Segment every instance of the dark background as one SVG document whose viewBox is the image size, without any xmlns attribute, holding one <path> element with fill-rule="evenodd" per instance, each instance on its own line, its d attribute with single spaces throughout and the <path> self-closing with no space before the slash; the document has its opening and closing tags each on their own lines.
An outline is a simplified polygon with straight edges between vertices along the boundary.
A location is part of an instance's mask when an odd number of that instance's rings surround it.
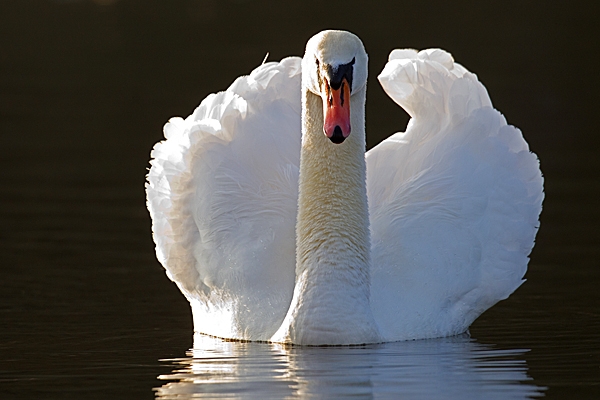
<svg viewBox="0 0 600 400">
<path fill-rule="evenodd" d="M 376 80 L 392 48 L 444 48 L 484 82 L 496 107 L 520 130 L 540 158 L 545 180 L 546 196 L 537 243 L 531 258 L 527 284 L 476 322 L 471 331 L 479 341 L 533 349 L 527 363 L 536 384 L 549 386 L 548 396 L 597 394 L 600 378 L 599 319 L 599 151 L 598 94 L 600 87 L 600 7 L 596 1 L 366 1 L 152 0 L 0 0 L 0 397 L 121 398 L 150 397 L 156 376 L 165 369 L 157 359 L 182 356 L 192 341 L 192 322 L 188 305 L 155 259 L 145 202 L 144 183 L 151 147 L 162 138 L 162 126 L 172 116 L 187 116 L 207 94 L 225 89 L 237 76 L 251 72 L 269 52 L 269 61 L 302 54 L 306 40 L 326 28 L 347 29 L 361 37 L 371 59 L 367 112 L 368 145 L 372 147 L 389 134 L 404 129 L 408 118 L 383 92 Z"/>
</svg>

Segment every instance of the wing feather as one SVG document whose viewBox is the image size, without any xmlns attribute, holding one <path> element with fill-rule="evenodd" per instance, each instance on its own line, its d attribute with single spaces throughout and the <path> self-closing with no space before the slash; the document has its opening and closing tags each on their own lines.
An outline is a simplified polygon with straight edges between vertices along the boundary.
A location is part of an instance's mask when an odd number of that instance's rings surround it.
<svg viewBox="0 0 600 400">
<path fill-rule="evenodd" d="M 301 131 L 300 120 L 300 57 L 261 65 L 249 75 L 238 78 L 226 91 L 209 95 L 187 119 L 173 118 L 165 125 L 165 139 L 154 147 L 146 188 L 158 258 L 170 277 L 180 288 L 193 306 L 196 330 L 217 336 L 265 341 L 277 329 L 284 317 L 291 298 L 295 276 L 295 227 Z"/>
<path fill-rule="evenodd" d="M 493 108 L 486 90 L 473 74 L 454 62 L 451 55 L 437 48 L 418 52 L 411 50 L 394 50 L 379 79 L 388 95 L 412 116 L 405 132 L 396 133 L 367 153 L 367 178 L 372 234 L 372 303 L 377 322 L 388 340 L 433 337 L 463 332 L 485 310 L 509 295 L 522 283 L 537 229 L 543 194 L 543 182 L 537 158 L 529 149 L 519 129 L 507 124 L 503 116 Z"/>
</svg>

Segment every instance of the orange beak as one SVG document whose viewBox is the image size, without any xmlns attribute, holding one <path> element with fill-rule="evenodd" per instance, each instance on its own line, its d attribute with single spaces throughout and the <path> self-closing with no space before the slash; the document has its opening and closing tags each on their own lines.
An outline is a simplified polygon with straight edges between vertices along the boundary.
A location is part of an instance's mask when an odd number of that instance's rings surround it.
<svg viewBox="0 0 600 400">
<path fill-rule="evenodd" d="M 350 117 L 350 86 L 346 78 L 343 78 L 338 89 L 333 89 L 325 79 L 325 89 L 323 95 L 323 106 L 324 124 L 323 129 L 325 134 L 333 143 L 338 144 L 342 143 L 350 134 L 351 130 Z"/>
</svg>

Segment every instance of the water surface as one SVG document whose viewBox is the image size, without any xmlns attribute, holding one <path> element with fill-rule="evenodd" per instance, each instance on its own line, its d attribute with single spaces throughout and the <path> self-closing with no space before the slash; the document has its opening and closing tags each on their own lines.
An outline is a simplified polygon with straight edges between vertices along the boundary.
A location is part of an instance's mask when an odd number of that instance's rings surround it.
<svg viewBox="0 0 600 400">
<path fill-rule="evenodd" d="M 521 399 L 542 396 L 544 388 L 536 386 L 530 376 L 524 356 L 529 350 L 525 349 L 503 350 L 480 344 L 466 335 L 460 337 L 349 347 L 299 347 L 268 344 L 228 342 L 196 335 L 194 346 L 186 358 L 166 360 L 176 366 L 173 372 L 158 377 L 169 382 L 156 389 L 157 397 L 163 399 L 229 396 L 236 398 L 339 398 L 343 397 L 372 398 Z"/>
</svg>

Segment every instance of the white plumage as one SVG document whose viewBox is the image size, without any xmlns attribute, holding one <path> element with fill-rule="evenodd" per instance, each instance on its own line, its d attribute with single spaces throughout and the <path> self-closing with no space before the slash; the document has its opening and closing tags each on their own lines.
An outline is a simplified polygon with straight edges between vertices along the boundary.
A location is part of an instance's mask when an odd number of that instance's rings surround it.
<svg viewBox="0 0 600 400">
<path fill-rule="evenodd" d="M 464 332 L 482 312 L 511 294 L 522 282 L 537 229 L 543 194 L 543 182 L 536 156 L 530 151 L 519 130 L 507 124 L 503 116 L 493 108 L 483 84 L 443 50 L 394 50 L 379 79 L 388 95 L 412 116 L 406 132 L 396 133 L 366 154 L 366 179 L 370 225 L 370 305 L 379 337 L 319 339 L 319 328 L 297 339 L 282 333 L 282 324 L 290 307 L 296 281 L 296 242 L 302 121 L 302 59 L 295 57 L 257 67 L 250 75 L 238 78 L 226 91 L 208 96 L 189 118 L 172 118 L 165 126 L 165 140 L 155 145 L 147 185 L 147 195 L 158 259 L 192 305 L 195 331 L 225 338 L 282 341 L 311 344 L 343 344 L 370 341 L 389 341 L 446 336 Z M 325 304 L 306 310 L 303 318 L 318 316 L 332 324 L 334 333 L 355 330 L 346 320 L 328 316 Z M 302 284 L 319 285 L 322 280 L 309 278 Z M 355 307 L 348 307 L 348 316 L 356 313 Z M 311 229 L 318 231 L 318 222 Z"/>
</svg>

